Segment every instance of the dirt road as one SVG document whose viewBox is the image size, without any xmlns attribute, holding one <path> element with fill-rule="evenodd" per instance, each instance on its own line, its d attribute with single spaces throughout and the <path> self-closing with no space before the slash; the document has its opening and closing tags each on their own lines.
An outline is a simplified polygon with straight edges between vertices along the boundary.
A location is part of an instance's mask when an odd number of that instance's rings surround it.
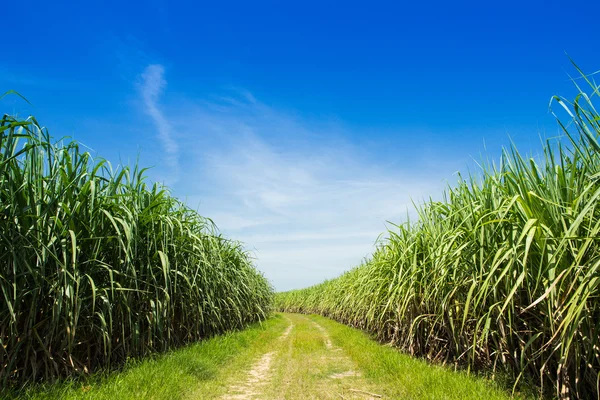
<svg viewBox="0 0 600 400">
<path fill-rule="evenodd" d="M 241 400 L 262 399 L 379 399 L 380 398 L 373 387 L 362 375 L 355 364 L 343 349 L 334 345 L 326 328 L 305 316 L 296 314 L 282 314 L 289 325 L 269 351 L 256 358 L 243 374 L 240 382 L 240 375 L 235 377 L 235 381 L 226 382 L 226 393 L 221 399 Z"/>
</svg>

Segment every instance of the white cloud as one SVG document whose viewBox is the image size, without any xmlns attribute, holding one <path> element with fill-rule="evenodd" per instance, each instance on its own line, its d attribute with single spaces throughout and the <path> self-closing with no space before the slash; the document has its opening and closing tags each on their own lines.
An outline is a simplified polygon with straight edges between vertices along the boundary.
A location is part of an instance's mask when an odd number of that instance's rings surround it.
<svg viewBox="0 0 600 400">
<path fill-rule="evenodd" d="M 152 64 L 147 66 L 141 76 L 141 81 L 139 84 L 139 89 L 145 112 L 152 118 L 158 132 L 158 137 L 165 153 L 165 159 L 166 163 L 171 169 L 172 176 L 169 181 L 176 181 L 178 172 L 178 146 L 173 138 L 171 125 L 159 107 L 159 98 L 167 83 L 164 77 L 164 66 L 157 64 Z"/>
<path fill-rule="evenodd" d="M 308 123 L 299 117 L 262 104 L 249 93 L 239 91 L 233 96 L 222 96 L 211 102 L 178 98 L 175 106 L 168 109 L 180 141 L 180 180 L 173 186 L 174 193 L 203 215 L 210 217 L 227 236 L 244 241 L 257 258 L 256 264 L 279 290 L 303 287 L 335 276 L 357 265 L 373 251 L 376 238 L 386 229 L 386 221 L 397 223 L 404 221 L 408 212 L 414 213 L 411 199 L 420 199 L 440 192 L 449 173 L 448 166 L 440 163 L 432 169 L 430 160 L 410 165 L 382 160 L 354 140 L 347 139 L 353 134 L 336 122 Z"/>
</svg>

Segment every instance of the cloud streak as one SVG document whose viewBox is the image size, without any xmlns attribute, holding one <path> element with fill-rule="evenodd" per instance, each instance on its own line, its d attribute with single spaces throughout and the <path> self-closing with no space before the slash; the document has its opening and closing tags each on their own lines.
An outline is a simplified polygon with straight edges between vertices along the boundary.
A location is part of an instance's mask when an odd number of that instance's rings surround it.
<svg viewBox="0 0 600 400">
<path fill-rule="evenodd" d="M 420 162 L 413 157 L 411 166 L 378 159 L 378 155 L 351 139 L 353 133 L 333 121 L 308 122 L 296 115 L 265 105 L 248 93 L 242 91 L 210 101 L 180 98 L 169 112 L 181 143 L 180 152 L 181 176 L 177 184 L 173 185 L 174 193 L 214 221 L 227 236 L 242 240 L 257 258 L 257 265 L 279 290 L 303 287 L 334 277 L 358 264 L 371 253 L 378 235 L 385 231 L 386 221 L 401 223 L 410 214 L 414 216 L 412 199 L 418 200 L 440 192 L 448 175 L 448 166 L 440 162 L 431 170 L 431 160 Z M 416 151 L 411 148 L 398 155 L 408 157 Z"/>
<path fill-rule="evenodd" d="M 158 138 L 162 145 L 165 155 L 165 159 L 166 163 L 171 169 L 176 181 L 178 170 L 178 157 L 179 149 L 177 144 L 173 137 L 171 125 L 159 107 L 159 98 L 167 84 L 167 82 L 164 77 L 164 66 L 157 64 L 148 65 L 140 77 L 139 90 L 145 113 L 150 116 L 158 132 Z"/>
</svg>

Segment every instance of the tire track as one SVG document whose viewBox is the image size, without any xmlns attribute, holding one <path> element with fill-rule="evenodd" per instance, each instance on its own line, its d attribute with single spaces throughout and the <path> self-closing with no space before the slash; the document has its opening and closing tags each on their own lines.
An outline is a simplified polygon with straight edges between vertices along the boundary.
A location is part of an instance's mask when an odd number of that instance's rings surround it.
<svg viewBox="0 0 600 400">
<path fill-rule="evenodd" d="M 277 353 L 273 352 L 270 352 L 263 355 L 252 367 L 248 373 L 247 378 L 243 385 L 236 386 L 232 386 L 227 394 L 221 399 L 236 400 L 250 400 L 261 394 L 261 389 L 268 383 L 271 373 L 271 367 L 273 356 Z"/>
<path fill-rule="evenodd" d="M 272 351 L 265 354 L 256 362 L 252 366 L 248 372 L 245 382 L 239 385 L 232 385 L 227 392 L 221 399 L 226 400 L 244 400 L 259 399 L 264 387 L 269 383 L 273 374 L 272 367 L 273 358 L 277 355 L 278 351 Z M 283 317 L 290 323 L 286 329 L 278 339 L 281 342 L 288 338 L 294 327 L 293 323 L 287 316 Z"/>
<path fill-rule="evenodd" d="M 311 320 L 312 324 L 318 329 L 324 338 L 325 346 L 329 353 L 337 353 L 335 354 L 328 354 L 328 358 L 340 364 L 352 365 L 353 363 L 349 356 L 343 353 L 343 349 L 333 344 L 329 335 L 329 331 L 315 321 Z M 360 377 L 361 373 L 353 369 L 350 369 L 345 371 L 333 374 L 328 377 L 331 379 L 342 379 L 352 377 Z"/>
</svg>

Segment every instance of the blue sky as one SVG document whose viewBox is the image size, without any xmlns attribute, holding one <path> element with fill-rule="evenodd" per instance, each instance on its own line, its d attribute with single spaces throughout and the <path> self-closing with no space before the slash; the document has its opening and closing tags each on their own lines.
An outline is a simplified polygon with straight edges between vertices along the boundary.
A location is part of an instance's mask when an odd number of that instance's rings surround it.
<svg viewBox="0 0 600 400">
<path fill-rule="evenodd" d="M 27 97 L 33 107 L 13 96 L 0 101 L 0 111 L 25 116 L 33 113 L 56 137 L 71 136 L 114 164 L 133 162 L 139 154 L 142 165 L 153 166 L 149 176 L 170 186 L 175 195 L 214 220 L 226 235 L 243 240 L 255 255 L 257 265 L 279 290 L 302 287 L 336 276 L 354 266 L 372 251 L 374 242 L 388 221 L 400 223 L 412 209 L 412 200 L 439 198 L 445 184 L 455 182 L 457 171 L 474 170 L 482 156 L 497 158 L 500 148 L 512 139 L 523 152 L 534 154 L 541 149 L 540 139 L 558 135 L 557 125 L 547 109 L 551 95 L 574 96 L 568 74 L 577 75 L 566 54 L 588 73 L 600 70 L 600 54 L 596 50 L 599 1 L 492 2 L 209 2 L 82 2 L 78 4 L 21 0 L 4 5 L 2 26 L 4 49 L 0 56 L 0 91 L 15 89 Z"/>
</svg>

